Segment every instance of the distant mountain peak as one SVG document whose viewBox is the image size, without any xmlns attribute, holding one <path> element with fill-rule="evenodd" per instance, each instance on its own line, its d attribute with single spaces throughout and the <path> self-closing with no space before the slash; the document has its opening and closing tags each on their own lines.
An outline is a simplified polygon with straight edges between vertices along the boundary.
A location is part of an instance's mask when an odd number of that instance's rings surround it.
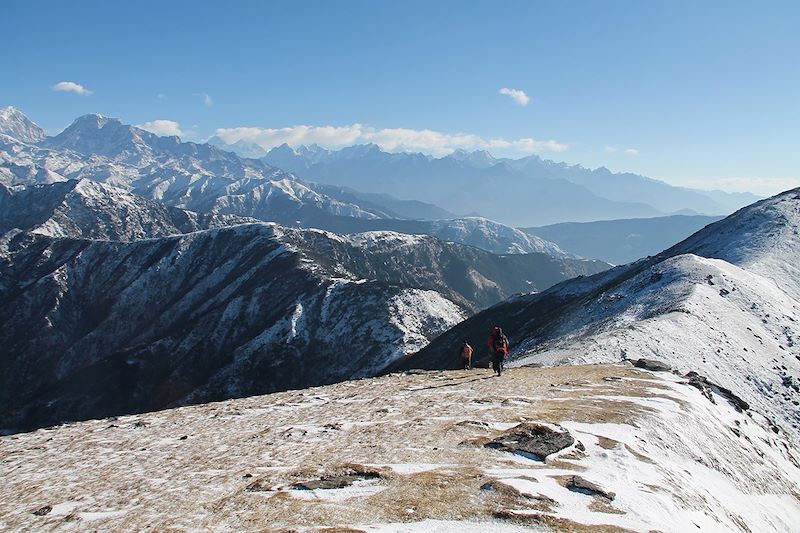
<svg viewBox="0 0 800 533">
<path fill-rule="evenodd" d="M 282 143 L 282 144 L 271 149 L 268 153 L 279 154 L 284 154 L 297 155 L 297 152 L 287 143 Z"/>
<path fill-rule="evenodd" d="M 469 151 L 462 149 L 457 149 L 446 157 L 478 168 L 486 168 L 494 165 L 497 161 L 487 150 L 481 150 Z"/>
<path fill-rule="evenodd" d="M 294 152 L 298 154 L 304 156 L 314 156 L 321 153 L 328 153 L 329 151 L 315 143 L 309 145 L 302 145 L 298 147 Z"/>
<path fill-rule="evenodd" d="M 1 109 L 0 110 L 0 119 L 7 119 L 15 115 L 20 112 L 13 106 L 7 106 Z"/>
<path fill-rule="evenodd" d="M 12 106 L 8 106 L 0 110 L 0 134 L 4 134 L 22 142 L 34 144 L 39 142 L 46 137 L 45 131 L 29 119 L 29 118 L 16 108 Z"/>
<path fill-rule="evenodd" d="M 100 129 L 104 127 L 108 124 L 110 124 L 122 126 L 122 122 L 117 119 L 104 116 L 104 115 L 92 113 L 83 115 L 75 119 L 71 125 L 66 129 L 79 128 L 87 128 Z"/>
<path fill-rule="evenodd" d="M 349 157 L 361 157 L 366 155 L 386 153 L 380 148 L 380 146 L 374 143 L 368 143 L 364 144 L 353 145 L 342 149 L 340 153 L 347 155 Z"/>
</svg>

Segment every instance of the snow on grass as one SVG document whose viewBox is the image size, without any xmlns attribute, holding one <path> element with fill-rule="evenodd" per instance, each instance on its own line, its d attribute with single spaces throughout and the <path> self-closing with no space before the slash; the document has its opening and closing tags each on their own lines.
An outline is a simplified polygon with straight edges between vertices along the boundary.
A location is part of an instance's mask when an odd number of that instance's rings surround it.
<svg viewBox="0 0 800 533">
<path fill-rule="evenodd" d="M 583 527 L 621 527 L 639 531 L 793 531 L 800 522 L 800 472 L 796 452 L 756 413 L 738 412 L 723 398 L 715 395 L 714 404 L 676 375 L 642 372 L 624 365 L 590 365 L 562 367 L 510 369 L 497 379 L 487 370 L 398 374 L 297 391 L 81 423 L 0 438 L 0 525 L 7 530 L 175 530 L 232 531 L 285 528 L 305 531 L 320 527 L 350 527 L 367 531 L 468 531 L 579 530 Z M 485 442 L 524 421 L 566 427 L 580 443 L 541 461 L 485 447 Z M 332 489 L 297 490 L 295 485 L 342 475 L 353 476 L 352 483 Z M 613 500 L 567 487 L 567 480 L 576 474 L 615 495 Z M 42 517 L 32 513 L 48 504 L 54 509 Z"/>
<path fill-rule="evenodd" d="M 496 533 L 529 533 L 533 531 L 548 531 L 548 528 L 534 528 L 511 524 L 498 523 L 494 521 L 452 521 L 427 519 L 417 522 L 402 522 L 377 525 L 359 525 L 358 528 L 369 533 L 485 533 L 489 531 Z"/>
</svg>

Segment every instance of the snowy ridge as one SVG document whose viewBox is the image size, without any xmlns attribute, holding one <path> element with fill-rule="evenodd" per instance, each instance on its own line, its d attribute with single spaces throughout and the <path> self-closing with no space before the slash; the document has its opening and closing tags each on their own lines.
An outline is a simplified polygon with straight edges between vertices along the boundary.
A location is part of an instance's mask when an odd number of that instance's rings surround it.
<svg viewBox="0 0 800 533">
<path fill-rule="evenodd" d="M 47 236 L 128 241 L 174 235 L 210 228 L 255 221 L 250 219 L 228 215 L 200 214 L 167 206 L 131 193 L 126 190 L 90 180 L 82 179 L 36 186 L 7 188 L 0 184 L 0 234 L 13 228 Z"/>
<path fill-rule="evenodd" d="M 355 245 L 367 249 L 398 249 L 402 247 L 417 246 L 426 241 L 433 241 L 432 237 L 421 235 L 412 235 L 388 231 L 372 231 L 368 232 L 359 233 L 348 236 L 348 240 Z"/>
<path fill-rule="evenodd" d="M 494 222 L 482 217 L 467 217 L 453 220 L 432 222 L 432 234 L 443 240 L 461 242 L 499 253 L 513 254 L 517 253 L 543 253 L 556 257 L 574 257 L 565 252 L 556 244 L 536 236 L 527 234 L 515 228 Z"/>
<path fill-rule="evenodd" d="M 800 353 L 796 344 L 800 321 L 800 305 L 768 279 L 721 260 L 686 254 L 671 258 L 626 281 L 582 308 L 582 313 L 562 322 L 552 334 L 553 339 L 540 344 L 536 339 L 528 339 L 518 346 L 518 358 L 513 364 L 558 364 L 613 361 L 623 357 L 660 359 L 682 372 L 695 371 L 738 393 L 756 410 L 780 425 L 796 437 L 800 436 L 800 410 L 794 402 L 799 402 Z"/>
<path fill-rule="evenodd" d="M 338 381 L 380 371 L 397 358 L 414 351 L 465 317 L 465 309 L 431 289 L 440 288 L 466 302 L 466 297 L 444 284 L 437 286 L 421 274 L 419 278 L 400 277 L 399 272 L 382 271 L 383 281 L 363 281 L 368 272 L 322 261 L 334 246 L 342 259 L 354 253 L 352 265 L 362 265 L 360 252 L 341 240 L 328 240 L 323 232 L 285 230 L 274 224 L 246 224 L 161 238 L 122 242 L 58 239 L 30 233 L 10 232 L 4 239 L 0 261 L 1 334 L 5 369 L 1 397 L 0 428 L 6 430 L 111 413 L 126 413 Z M 30 371 L 30 361 L 35 361 L 55 371 L 38 373 Z M 126 387 L 114 385 L 120 379 Z"/>
<path fill-rule="evenodd" d="M 404 363 L 402 367 L 449 365 L 447 348 L 460 337 L 480 342 L 492 324 L 502 324 L 511 337 L 513 364 L 570 364 L 578 362 L 611 362 L 625 359 L 655 358 L 682 373 L 695 371 L 734 391 L 792 441 L 800 444 L 800 281 L 796 258 L 800 256 L 800 190 L 792 190 L 755 204 L 705 228 L 657 256 L 593 276 L 564 282 L 540 294 L 521 297 L 497 306 L 464 322 Z"/>
</svg>

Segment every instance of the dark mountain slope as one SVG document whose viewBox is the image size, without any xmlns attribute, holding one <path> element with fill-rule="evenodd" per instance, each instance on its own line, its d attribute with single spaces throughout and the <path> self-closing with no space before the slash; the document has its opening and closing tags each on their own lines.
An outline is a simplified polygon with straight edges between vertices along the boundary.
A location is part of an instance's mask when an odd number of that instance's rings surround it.
<svg viewBox="0 0 800 533">
<path fill-rule="evenodd" d="M 377 373 L 400 356 L 415 351 L 473 311 L 492 304 L 517 291 L 541 288 L 572 273 L 559 261 L 543 254 L 499 256 L 471 247 L 439 241 L 431 237 L 371 232 L 346 238 L 316 230 L 289 229 L 271 224 L 247 224 L 183 235 L 130 242 L 92 241 L 9 231 L 0 241 L 0 400 L 0 429 L 25 429 L 66 420 L 101 416 L 328 383 Z M 575 273 L 600 268 L 596 263 L 574 261 Z"/>
</svg>

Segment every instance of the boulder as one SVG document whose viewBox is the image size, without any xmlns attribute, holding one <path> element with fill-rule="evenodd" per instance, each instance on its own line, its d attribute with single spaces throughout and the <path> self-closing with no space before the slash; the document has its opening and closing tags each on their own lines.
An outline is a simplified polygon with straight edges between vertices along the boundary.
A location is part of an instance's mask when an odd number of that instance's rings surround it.
<svg viewBox="0 0 800 533">
<path fill-rule="evenodd" d="M 671 371 L 671 367 L 665 363 L 659 360 L 642 358 L 634 361 L 634 367 L 640 368 L 656 372 L 667 372 Z"/>
<path fill-rule="evenodd" d="M 571 434 L 563 428 L 555 429 L 541 424 L 525 423 L 512 428 L 485 444 L 486 447 L 516 453 L 529 454 L 543 461 L 547 456 L 562 450 L 574 444 L 575 440 Z"/>
<path fill-rule="evenodd" d="M 613 501 L 615 497 L 615 493 L 607 491 L 598 485 L 577 475 L 573 475 L 567 480 L 566 485 L 567 488 L 572 491 L 587 494 L 594 496 L 599 496 Z"/>
</svg>

